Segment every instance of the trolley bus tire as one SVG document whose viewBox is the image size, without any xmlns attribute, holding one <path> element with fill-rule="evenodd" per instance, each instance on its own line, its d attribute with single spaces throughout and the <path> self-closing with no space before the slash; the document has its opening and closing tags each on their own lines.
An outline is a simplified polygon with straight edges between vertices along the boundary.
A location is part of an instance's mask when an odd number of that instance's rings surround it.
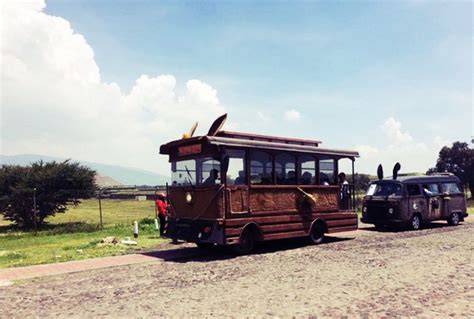
<svg viewBox="0 0 474 319">
<path fill-rule="evenodd" d="M 384 224 L 374 224 L 375 229 L 378 231 L 383 231 L 385 228 Z"/>
<path fill-rule="evenodd" d="M 256 235 L 252 230 L 251 228 L 245 228 L 240 237 L 239 243 L 235 245 L 232 247 L 235 253 L 239 254 L 240 255 L 245 255 L 250 253 L 254 249 L 256 240 Z"/>
<path fill-rule="evenodd" d="M 314 222 L 311 229 L 309 236 L 309 240 L 311 244 L 320 244 L 324 241 L 325 227 L 324 223 L 322 222 Z"/>
<path fill-rule="evenodd" d="M 458 213 L 453 213 L 449 216 L 448 220 L 448 224 L 452 226 L 457 226 L 459 224 L 460 218 Z"/>
</svg>

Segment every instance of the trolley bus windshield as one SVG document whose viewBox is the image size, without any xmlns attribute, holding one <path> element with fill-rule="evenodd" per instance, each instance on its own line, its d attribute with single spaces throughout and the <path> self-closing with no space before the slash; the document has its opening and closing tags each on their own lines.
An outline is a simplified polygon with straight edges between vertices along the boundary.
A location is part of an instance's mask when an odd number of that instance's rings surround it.
<svg viewBox="0 0 474 319">
<path fill-rule="evenodd" d="M 172 186 L 197 185 L 209 186 L 221 183 L 221 168 L 220 161 L 210 157 L 193 159 L 172 162 L 172 172 L 171 176 Z"/>
</svg>

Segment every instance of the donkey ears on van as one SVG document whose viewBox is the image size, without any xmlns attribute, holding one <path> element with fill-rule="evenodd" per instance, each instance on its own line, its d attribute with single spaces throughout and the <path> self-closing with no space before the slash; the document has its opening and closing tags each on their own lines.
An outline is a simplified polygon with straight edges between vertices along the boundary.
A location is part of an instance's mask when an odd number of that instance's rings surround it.
<svg viewBox="0 0 474 319">
<path fill-rule="evenodd" d="M 394 165 L 393 172 L 393 180 L 396 180 L 398 175 L 398 173 L 401 168 L 401 166 L 399 162 L 398 162 Z"/>
<path fill-rule="evenodd" d="M 377 175 L 379 180 L 383 179 L 383 169 L 382 164 L 379 164 L 378 168 L 377 169 Z"/>
</svg>

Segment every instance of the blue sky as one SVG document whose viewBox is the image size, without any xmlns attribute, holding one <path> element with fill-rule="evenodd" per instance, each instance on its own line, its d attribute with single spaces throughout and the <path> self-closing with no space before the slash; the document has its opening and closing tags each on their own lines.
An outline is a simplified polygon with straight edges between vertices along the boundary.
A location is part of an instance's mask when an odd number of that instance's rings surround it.
<svg viewBox="0 0 474 319">
<path fill-rule="evenodd" d="M 229 114 L 229 127 L 248 132 L 321 139 L 327 147 L 361 149 L 361 167 L 368 172 L 378 161 L 404 160 L 406 169 L 423 171 L 435 159 L 440 146 L 459 139 L 467 141 L 472 134 L 472 6 L 471 2 L 405 1 L 367 2 L 355 1 L 275 1 L 104 1 L 47 1 L 44 13 L 66 19 L 75 33 L 81 34 L 92 49 L 103 83 L 116 83 L 124 94 L 128 94 L 136 84 L 136 79 L 145 74 L 151 77 L 167 74 L 176 77 L 176 94 L 185 94 L 187 80 L 196 79 L 214 88 L 221 108 Z M 421 147 L 425 153 L 417 160 L 412 153 Z M 204 132 L 211 123 L 202 123 Z"/>
</svg>

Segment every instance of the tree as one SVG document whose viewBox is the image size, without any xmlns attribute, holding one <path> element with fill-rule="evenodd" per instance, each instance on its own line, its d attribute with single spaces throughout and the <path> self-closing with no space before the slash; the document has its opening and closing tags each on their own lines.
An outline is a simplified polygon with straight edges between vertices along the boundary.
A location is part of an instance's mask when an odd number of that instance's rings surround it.
<svg viewBox="0 0 474 319">
<path fill-rule="evenodd" d="M 472 197 L 474 193 L 474 150 L 469 148 L 467 143 L 457 141 L 452 144 L 452 147 L 445 146 L 440 150 L 438 159 L 435 167 L 427 171 L 431 173 L 436 172 L 450 172 L 457 176 L 462 181 L 463 185 L 468 185 Z"/>
<path fill-rule="evenodd" d="M 78 205 L 80 200 L 93 196 L 95 192 L 94 171 L 77 163 L 72 163 L 68 160 L 60 163 L 55 162 L 45 163 L 41 161 L 33 163 L 29 166 L 7 165 L 2 165 L 0 169 L 0 212 L 6 220 L 14 221 L 19 227 L 30 228 L 35 225 L 33 196 L 35 192 L 37 213 L 36 225 L 41 225 L 48 216 L 53 216 L 57 213 L 64 213 L 68 205 Z"/>
<path fill-rule="evenodd" d="M 371 180 L 370 177 L 370 175 L 364 174 L 356 173 L 354 174 L 355 186 L 355 191 L 358 192 L 365 192 L 368 188 L 368 186 Z"/>
</svg>

